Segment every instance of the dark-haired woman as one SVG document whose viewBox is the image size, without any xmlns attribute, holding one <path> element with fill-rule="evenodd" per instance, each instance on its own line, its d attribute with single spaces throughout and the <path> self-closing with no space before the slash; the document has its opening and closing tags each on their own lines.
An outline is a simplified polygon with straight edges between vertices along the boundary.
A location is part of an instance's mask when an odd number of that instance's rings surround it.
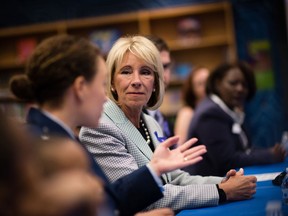
<svg viewBox="0 0 288 216">
<path fill-rule="evenodd" d="M 253 148 L 252 144 L 246 134 L 243 126 L 244 116 L 243 108 L 246 101 L 251 99 L 254 96 L 256 89 L 254 74 L 248 65 L 242 62 L 237 63 L 219 65 L 210 75 L 207 82 L 206 92 L 208 97 L 197 106 L 189 128 L 188 137 L 197 137 L 199 143 L 206 145 L 207 151 L 201 162 L 195 165 L 185 168 L 185 170 L 192 174 L 197 174 L 206 176 L 211 175 L 225 175 L 226 172 L 233 167 L 243 167 L 253 165 L 269 164 L 279 162 L 284 160 L 286 153 L 284 149 L 278 144 L 271 148 L 261 149 L 257 148 Z"/>
<path fill-rule="evenodd" d="M 187 134 L 190 123 L 193 117 L 196 106 L 205 98 L 206 94 L 205 90 L 206 86 L 206 82 L 210 72 L 207 68 L 203 67 L 198 67 L 193 70 L 189 74 L 183 85 L 182 92 L 182 100 L 184 105 L 177 113 L 174 129 L 174 134 L 180 136 L 178 144 L 184 143 L 187 139 Z"/>
</svg>

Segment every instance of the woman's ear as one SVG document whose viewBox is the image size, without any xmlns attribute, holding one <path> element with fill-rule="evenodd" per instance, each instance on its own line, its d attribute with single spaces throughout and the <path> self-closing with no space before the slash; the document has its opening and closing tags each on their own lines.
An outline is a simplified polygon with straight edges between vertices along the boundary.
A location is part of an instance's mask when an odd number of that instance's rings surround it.
<svg viewBox="0 0 288 216">
<path fill-rule="evenodd" d="M 78 98 L 82 98 L 85 95 L 87 82 L 86 81 L 84 77 L 82 76 L 78 76 L 74 81 L 73 85 L 73 89 L 75 94 Z"/>
<path fill-rule="evenodd" d="M 154 80 L 153 88 L 152 92 L 156 92 L 156 82 Z"/>
<path fill-rule="evenodd" d="M 110 89 L 113 93 L 115 90 L 114 83 L 112 79 L 110 86 Z"/>
</svg>

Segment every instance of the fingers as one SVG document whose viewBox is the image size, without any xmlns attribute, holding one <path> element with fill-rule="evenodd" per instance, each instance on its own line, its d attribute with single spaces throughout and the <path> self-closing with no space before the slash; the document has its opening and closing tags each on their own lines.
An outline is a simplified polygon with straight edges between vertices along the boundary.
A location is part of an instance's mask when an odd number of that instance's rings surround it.
<svg viewBox="0 0 288 216">
<path fill-rule="evenodd" d="M 159 145 L 161 145 L 165 148 L 168 148 L 172 146 L 177 143 L 178 143 L 179 139 L 179 137 L 178 136 L 175 136 L 171 137 L 167 139 L 163 142 Z"/>
<path fill-rule="evenodd" d="M 244 169 L 242 168 L 240 168 L 238 172 L 237 173 L 237 174 L 242 175 L 244 175 Z"/>
<path fill-rule="evenodd" d="M 225 183 L 227 180 L 228 182 L 228 180 L 231 176 L 235 176 L 237 173 L 235 169 L 233 169 L 229 170 L 226 174 L 226 175 L 221 182 L 221 183 Z"/>
<path fill-rule="evenodd" d="M 194 164 L 202 160 L 203 158 L 200 156 L 207 152 L 206 147 L 202 145 L 201 146 L 193 147 L 193 148 L 186 151 L 185 153 L 184 162 L 184 166 L 186 166 Z"/>
<path fill-rule="evenodd" d="M 237 173 L 235 169 L 233 169 L 229 170 L 226 175 L 226 179 L 228 179 L 232 176 L 238 175 L 243 176 L 244 174 L 244 169 L 242 168 L 241 167 Z"/>
<path fill-rule="evenodd" d="M 184 151 L 185 152 L 181 152 L 183 153 L 183 157 L 190 159 L 193 159 L 191 158 L 199 156 L 207 152 L 206 146 L 202 145 L 199 146 L 197 146 Z"/>
<path fill-rule="evenodd" d="M 169 138 L 160 144 L 162 145 L 162 146 L 166 148 L 168 148 L 177 143 L 178 143 L 179 139 L 179 136 L 174 136 Z M 199 140 L 196 138 L 192 138 L 186 142 L 183 145 L 176 147 L 182 152 L 189 148 Z"/>
<path fill-rule="evenodd" d="M 251 182 L 256 183 L 257 182 L 257 178 L 254 176 L 247 176 L 250 178 Z M 256 185 L 255 184 L 255 186 L 256 186 Z"/>
<path fill-rule="evenodd" d="M 203 157 L 199 156 L 195 157 L 193 157 L 193 159 L 186 160 L 184 164 L 183 163 L 183 167 L 195 164 L 197 163 L 203 159 Z"/>
<path fill-rule="evenodd" d="M 196 138 L 192 138 L 186 142 L 182 145 L 178 147 L 181 152 L 183 152 L 187 149 L 189 148 L 197 142 L 199 140 Z"/>
<path fill-rule="evenodd" d="M 287 155 L 287 153 L 285 149 L 281 145 L 277 143 L 277 145 L 276 143 L 272 149 L 274 150 L 272 151 L 277 162 L 278 160 L 279 162 L 284 160 Z"/>
<path fill-rule="evenodd" d="M 232 169 L 228 171 L 226 175 L 227 179 L 228 178 L 231 176 L 237 175 L 236 174 L 236 170 L 234 169 Z"/>
</svg>

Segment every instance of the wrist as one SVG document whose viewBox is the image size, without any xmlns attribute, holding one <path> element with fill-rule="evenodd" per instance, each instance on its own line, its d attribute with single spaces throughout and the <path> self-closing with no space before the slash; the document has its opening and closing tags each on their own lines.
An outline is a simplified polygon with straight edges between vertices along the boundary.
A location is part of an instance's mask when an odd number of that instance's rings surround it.
<svg viewBox="0 0 288 216">
<path fill-rule="evenodd" d="M 223 203 L 227 201 L 227 197 L 225 192 L 222 188 L 221 189 L 217 183 L 216 186 L 218 191 L 219 197 L 219 203 Z"/>
<path fill-rule="evenodd" d="M 150 171 L 151 169 L 159 178 L 162 174 L 157 167 L 157 165 L 151 161 L 146 165 L 149 167 Z"/>
</svg>

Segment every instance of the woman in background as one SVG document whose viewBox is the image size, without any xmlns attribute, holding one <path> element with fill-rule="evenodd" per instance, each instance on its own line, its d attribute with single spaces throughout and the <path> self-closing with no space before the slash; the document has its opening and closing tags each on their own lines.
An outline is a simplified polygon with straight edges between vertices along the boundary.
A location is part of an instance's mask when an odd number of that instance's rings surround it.
<svg viewBox="0 0 288 216">
<path fill-rule="evenodd" d="M 191 71 L 184 83 L 182 90 L 182 99 L 184 106 L 178 111 L 175 122 L 174 130 L 174 134 L 180 136 L 178 144 L 180 145 L 187 140 L 187 134 L 190 123 L 193 117 L 195 107 L 199 104 L 206 95 L 205 89 L 206 87 L 206 82 L 209 75 L 209 70 L 204 67 L 198 67 Z"/>
<path fill-rule="evenodd" d="M 205 176 L 214 175 L 223 176 L 227 171 L 233 167 L 243 167 L 253 165 L 269 164 L 283 161 L 286 154 L 285 150 L 278 144 L 271 148 L 259 149 L 261 148 L 254 148 L 246 134 L 243 126 L 244 116 L 243 108 L 246 101 L 250 100 L 254 95 L 256 91 L 255 77 L 253 71 L 243 62 L 231 64 L 226 63 L 219 66 L 211 73 L 208 79 L 206 88 L 207 96 L 197 107 L 189 128 L 188 137 L 198 137 L 198 143 L 206 145 L 207 149 L 207 153 L 203 156 L 203 160 L 197 164 L 183 169 L 191 174 L 197 174 Z"/>
</svg>

